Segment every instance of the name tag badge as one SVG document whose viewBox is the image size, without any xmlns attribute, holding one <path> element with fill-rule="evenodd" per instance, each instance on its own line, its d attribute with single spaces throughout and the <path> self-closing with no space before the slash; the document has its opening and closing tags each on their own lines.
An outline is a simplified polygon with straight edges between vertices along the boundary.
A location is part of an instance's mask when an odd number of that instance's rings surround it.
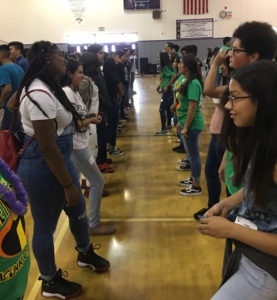
<svg viewBox="0 0 277 300">
<path fill-rule="evenodd" d="M 252 222 L 247 219 L 243 218 L 244 217 L 237 216 L 235 222 L 236 223 L 243 226 L 251 229 L 258 230 L 258 229 L 255 223 Z"/>
</svg>

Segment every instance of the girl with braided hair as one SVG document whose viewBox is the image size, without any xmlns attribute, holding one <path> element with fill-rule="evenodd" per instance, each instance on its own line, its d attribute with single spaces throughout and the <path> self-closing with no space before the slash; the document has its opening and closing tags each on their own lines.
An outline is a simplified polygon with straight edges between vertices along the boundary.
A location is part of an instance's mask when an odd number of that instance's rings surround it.
<svg viewBox="0 0 277 300">
<path fill-rule="evenodd" d="M 29 65 L 17 94 L 17 101 L 20 105 L 21 120 L 26 142 L 34 135 L 36 136 L 21 157 L 17 171 L 28 194 L 34 225 L 34 231 L 32 243 L 34 253 L 41 275 L 39 279 L 42 280 L 42 295 L 46 297 L 55 296 L 64 299 L 75 297 L 82 292 L 82 285 L 63 279 L 61 269 L 57 270 L 55 261 L 53 237 L 61 211 L 64 210 L 68 217 L 70 229 L 75 239 L 78 253 L 78 265 L 82 267 L 90 266 L 97 272 L 103 272 L 109 268 L 109 262 L 95 253 L 89 239 L 85 200 L 82 194 L 77 174 L 71 159 L 73 144 L 72 138 L 74 127 L 78 130 L 78 121 L 81 122 L 81 117 L 67 98 L 59 83 L 60 79 L 66 74 L 66 61 L 56 45 L 46 41 L 41 41 L 33 44 L 28 53 Z"/>
<path fill-rule="evenodd" d="M 203 84 L 200 69 L 196 59 L 192 54 L 187 54 L 182 56 L 178 66 L 179 72 L 181 74 L 185 77 L 185 81 L 180 88 L 176 96 L 177 100 L 176 113 L 178 120 L 177 127 L 176 125 L 177 131 L 181 132 L 190 155 L 189 163 L 190 167 L 191 177 L 179 182 L 179 185 L 187 187 L 180 191 L 180 194 L 186 196 L 200 195 L 202 193 L 200 185 L 201 165 L 199 151 L 199 139 L 201 132 L 204 128 L 204 120 L 200 110 Z"/>
</svg>

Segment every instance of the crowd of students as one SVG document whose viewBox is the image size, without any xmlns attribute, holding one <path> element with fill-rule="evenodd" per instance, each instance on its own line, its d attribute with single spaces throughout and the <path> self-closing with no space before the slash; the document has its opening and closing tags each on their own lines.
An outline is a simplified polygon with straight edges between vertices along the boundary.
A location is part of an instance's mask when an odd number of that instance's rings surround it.
<svg viewBox="0 0 277 300">
<path fill-rule="evenodd" d="M 103 190 L 105 177 L 100 173 L 111 173 L 115 170 L 108 165 L 107 151 L 112 156 L 124 155 L 122 151 L 116 147 L 116 138 L 119 131 L 119 118 L 127 122 L 131 99 L 133 92 L 134 73 L 136 69 L 136 54 L 133 50 L 130 61 L 128 48 L 106 56 L 101 45 L 95 44 L 90 46 L 87 52 L 77 57 L 60 51 L 56 45 L 47 41 L 41 41 L 33 44 L 27 53 L 28 61 L 23 57 L 23 44 L 16 42 L 0 46 L 0 63 L 1 105 L 4 109 L 2 129 L 10 129 L 21 137 L 22 145 L 30 143 L 21 156 L 18 165 L 17 172 L 27 192 L 34 224 L 32 247 L 41 275 L 43 296 L 48 297 L 54 296 L 67 299 L 79 295 L 83 289 L 80 284 L 66 280 L 61 269 L 57 269 L 55 260 L 53 236 L 62 210 L 67 214 L 71 231 L 76 241 L 77 261 L 80 267 L 90 267 L 97 272 L 103 272 L 109 269 L 111 263 L 94 252 L 94 248 L 89 239 L 89 235 L 106 235 L 115 233 L 116 228 L 101 223 L 100 213 L 101 199 L 107 192 Z M 89 199 L 89 213 L 87 219 L 86 204 L 82 191 L 83 187 Z M 80 186 L 80 172 L 85 178 Z"/>
<path fill-rule="evenodd" d="M 226 244 L 221 287 L 212 298 L 213 300 L 250 299 L 277 299 L 277 235 L 277 138 L 277 126 L 276 122 L 277 108 L 277 91 L 276 87 L 277 65 L 273 60 L 276 54 L 277 34 L 269 24 L 258 22 L 245 22 L 234 31 L 233 39 L 226 37 L 223 41 L 224 45 L 211 53 L 206 68 L 207 76 L 203 87 L 200 70 L 194 53 L 182 55 L 174 59 L 178 62 L 178 73 L 173 71 L 174 66 L 170 61 L 171 52 L 168 53 L 168 44 L 160 54 L 161 74 L 161 82 L 157 90 L 162 93 L 160 108 L 162 129 L 155 135 L 167 135 L 167 130 L 172 128 L 166 126 L 165 112 L 169 113 L 168 106 L 174 114 L 176 127 L 181 145 L 172 149 L 181 152 L 186 152 L 186 159 L 178 161 L 183 165 L 176 168 L 180 171 L 190 171 L 191 176 L 178 183 L 186 188 L 180 191 L 183 196 L 201 195 L 200 179 L 201 169 L 198 144 L 200 134 L 204 126 L 201 110 L 202 87 L 204 96 L 212 97 L 215 107 L 210 126 L 211 137 L 205 167 L 205 174 L 208 192 L 208 205 L 195 213 L 194 218 L 201 221 L 197 227 L 201 233 L 217 238 L 226 238 Z M 226 198 L 220 201 L 221 189 L 220 179 L 226 183 Z"/>
<path fill-rule="evenodd" d="M 168 43 L 159 55 L 161 80 L 157 90 L 161 95 L 160 109 L 161 129 L 154 135 L 163 136 L 172 128 L 171 121 L 173 116 L 181 146 L 186 154 L 177 170 L 190 172 L 190 176 L 178 184 L 184 187 L 179 194 L 186 196 L 196 196 L 201 194 L 201 165 L 199 151 L 199 140 L 204 127 L 204 119 L 201 112 L 202 95 L 214 98 L 215 110 L 211 120 L 211 135 L 205 168 L 205 174 L 208 192 L 208 205 L 194 214 L 195 219 L 200 221 L 197 227 L 201 234 L 226 239 L 222 284 L 212 299 L 277 299 L 277 207 L 276 203 L 277 187 L 277 101 L 277 65 L 272 60 L 276 55 L 277 35 L 269 24 L 257 22 L 245 22 L 234 31 L 233 38 L 224 38 L 224 44 L 213 57 L 207 69 L 207 77 L 204 84 L 202 78 L 201 63 L 197 58 L 197 48 L 193 45 L 183 47 L 180 54 L 178 46 Z M 43 297 L 71 298 L 79 295 L 83 289 L 80 284 L 66 280 L 61 269 L 56 268 L 53 237 L 62 209 L 67 214 L 71 231 L 76 242 L 77 262 L 80 267 L 89 266 L 97 272 L 103 272 L 109 269 L 110 263 L 104 258 L 96 254 L 88 235 L 114 234 L 115 228 L 101 223 L 100 208 L 104 182 L 102 172 L 111 174 L 114 170 L 108 164 L 107 151 L 111 156 L 124 155 L 116 145 L 117 135 L 120 131 L 119 118 L 128 121 L 129 101 L 133 93 L 136 54 L 125 49 L 105 56 L 102 45 L 92 44 L 85 53 L 77 58 L 67 57 L 51 42 L 41 41 L 33 44 L 28 53 L 28 63 L 22 56 L 22 46 L 17 41 L 0 47 L 0 76 L 1 92 L 0 103 L 4 110 L 2 129 L 10 128 L 21 133 L 22 144 L 32 141 L 20 158 L 17 172 L 28 194 L 32 216 L 34 220 L 33 250 L 41 275 Z M 88 189 L 89 203 L 89 215 L 88 219 L 78 172 L 82 173 L 89 182 L 82 181 L 82 187 Z M 220 201 L 221 191 L 220 179 L 226 182 L 226 198 Z M 20 122 L 11 123 L 18 109 L 20 113 Z"/>
</svg>

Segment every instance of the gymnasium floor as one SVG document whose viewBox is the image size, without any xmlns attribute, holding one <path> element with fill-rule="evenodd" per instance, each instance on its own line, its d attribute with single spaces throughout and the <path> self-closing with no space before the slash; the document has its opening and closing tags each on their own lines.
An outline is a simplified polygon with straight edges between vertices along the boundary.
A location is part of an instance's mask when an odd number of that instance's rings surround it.
<svg viewBox="0 0 277 300">
<path fill-rule="evenodd" d="M 193 213 L 206 206 L 207 200 L 207 190 L 205 182 L 204 169 L 209 140 L 209 122 L 214 109 L 211 99 L 204 99 L 202 110 L 205 121 L 205 129 L 200 138 L 200 152 L 202 164 L 202 176 L 201 183 L 203 192 L 201 196 L 187 197 L 179 195 L 178 181 L 189 177 L 189 172 L 182 172 L 175 170 L 178 158 L 183 160 L 184 156 L 170 150 L 177 145 L 175 131 L 170 132 L 167 136 L 155 137 L 154 133 L 160 129 L 159 107 L 160 97 L 156 90 L 159 80 L 159 76 L 146 76 L 135 79 L 135 89 L 137 93 L 133 99 L 133 109 L 130 113 L 130 121 L 123 125 L 122 132 L 118 137 L 118 147 L 126 153 L 122 156 L 113 157 L 114 174 L 105 174 L 105 188 L 110 192 L 110 196 L 103 198 L 101 210 L 102 221 L 113 224 L 118 231 L 113 236 L 91 237 L 92 244 L 101 244 L 101 248 L 95 251 L 111 262 L 110 273 L 98 274 L 89 269 L 79 268 L 76 263 L 77 253 L 74 249 L 74 241 L 69 229 L 67 218 L 62 213 L 55 236 L 56 265 L 69 273 L 68 279 L 83 284 L 85 292 L 76 299 L 91 300 L 182 300 L 210 299 L 220 283 L 224 244 L 224 240 L 217 240 L 200 234 L 196 228 L 197 222 L 192 218 Z M 40 295 L 41 281 L 37 280 L 39 273 L 33 254 L 25 300 L 46 299 Z M 32 219 L 29 211 L 26 219 L 30 240 L 32 236 Z"/>
</svg>

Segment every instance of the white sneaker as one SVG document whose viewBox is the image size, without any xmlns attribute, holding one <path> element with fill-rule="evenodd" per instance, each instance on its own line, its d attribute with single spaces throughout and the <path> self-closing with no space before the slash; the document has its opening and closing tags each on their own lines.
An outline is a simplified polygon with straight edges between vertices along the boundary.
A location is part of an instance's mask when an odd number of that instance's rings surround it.
<svg viewBox="0 0 277 300">
<path fill-rule="evenodd" d="M 179 191 L 180 194 L 184 196 L 190 196 L 201 195 L 202 193 L 201 187 L 196 187 L 192 185 L 190 185 L 190 186 L 184 189 Z"/>
</svg>

